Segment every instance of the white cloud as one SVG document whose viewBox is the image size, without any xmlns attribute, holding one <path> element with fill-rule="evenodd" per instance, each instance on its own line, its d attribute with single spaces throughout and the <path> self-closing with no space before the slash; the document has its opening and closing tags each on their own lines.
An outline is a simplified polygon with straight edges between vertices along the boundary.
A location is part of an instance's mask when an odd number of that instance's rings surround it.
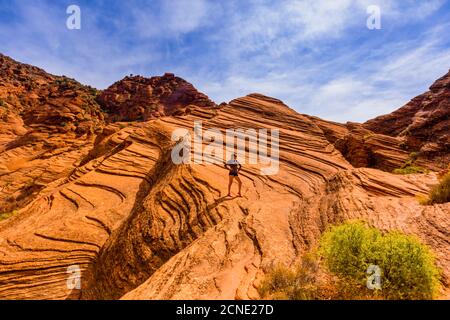
<svg viewBox="0 0 450 320">
<path fill-rule="evenodd" d="M 275 71 L 259 74 L 258 67 L 266 70 L 257 63 L 254 69 L 244 63 L 226 78 L 216 81 L 192 78 L 199 87 L 219 102 L 226 101 L 253 92 L 257 92 L 281 99 L 299 112 L 319 116 L 326 119 L 342 122 L 351 121 L 365 121 L 376 116 L 394 111 L 416 96 L 426 91 L 433 82 L 448 72 L 450 67 L 450 48 L 445 45 L 445 37 L 441 37 L 448 29 L 449 25 L 439 25 L 414 40 L 407 40 L 384 46 L 371 52 L 364 47 L 352 48 L 350 53 L 337 55 L 329 61 L 312 63 L 308 61 L 298 64 L 281 64 Z M 373 56 L 365 60 L 365 54 Z"/>
<path fill-rule="evenodd" d="M 158 10 L 143 5 L 137 6 L 132 3 L 128 4 L 124 3 L 132 14 L 130 21 L 130 28 L 135 31 L 138 36 L 144 38 L 162 38 L 175 37 L 195 31 L 202 27 L 204 27 L 212 22 L 207 18 L 212 12 L 216 10 L 216 6 L 207 0 L 172 0 L 168 1 L 162 1 L 161 6 Z"/>
<path fill-rule="evenodd" d="M 285 9 L 287 17 L 298 30 L 298 39 L 308 40 L 315 39 L 319 37 L 333 37 L 338 35 L 344 29 L 353 24 L 350 17 L 359 15 L 355 11 L 359 9 L 358 6 L 354 6 L 355 2 L 350 0 L 339 0 L 335 1 L 294 1 L 286 3 Z"/>
<path fill-rule="evenodd" d="M 253 1 L 248 10 L 234 11 L 223 33 L 220 37 L 223 54 L 229 60 L 229 69 L 224 78 L 213 80 L 209 78 L 196 81 L 200 88 L 219 101 L 226 101 L 255 91 L 282 99 L 300 112 L 313 114 L 335 121 L 363 121 L 380 114 L 392 111 L 424 91 L 439 77 L 448 71 L 450 54 L 448 50 L 440 48 L 446 27 L 437 28 L 432 34 L 409 36 L 401 41 L 389 41 L 389 32 L 374 35 L 374 45 L 367 42 L 360 46 L 350 43 L 351 47 L 339 46 L 339 40 L 365 32 L 367 15 L 366 8 L 375 3 L 371 0 L 295 0 L 281 2 Z M 395 30 L 406 24 L 415 23 L 436 12 L 444 2 L 439 0 L 425 2 L 414 0 L 397 1 L 380 0 L 376 3 L 381 7 L 383 26 L 389 30 Z M 329 52 L 328 43 L 337 45 L 335 56 L 330 56 L 326 62 L 322 57 L 323 51 Z M 380 40 L 383 35 L 387 38 L 385 42 Z"/>
<path fill-rule="evenodd" d="M 188 1 L 182 0 L 163 1 L 162 19 L 167 19 L 166 23 L 170 31 L 176 33 L 188 33 L 194 31 L 207 23 L 208 12 L 211 8 L 206 0 L 190 0 Z"/>
<path fill-rule="evenodd" d="M 398 23 L 405 23 L 422 20 L 426 18 L 437 11 L 445 2 L 445 0 L 429 0 L 425 1 L 409 0 L 396 1 L 388 0 L 381 1 L 382 13 L 386 15 Z"/>
<path fill-rule="evenodd" d="M 360 32 L 365 29 L 368 16 L 367 7 L 374 4 L 374 0 L 303 0 L 273 1 L 255 0 L 250 2 L 249 8 L 245 10 L 234 10 L 235 5 L 225 5 L 229 16 L 225 24 L 224 32 L 220 34 L 220 38 L 233 58 L 251 53 L 262 52 L 274 58 L 278 58 L 285 54 L 293 53 L 299 46 L 314 50 L 321 42 L 342 37 L 353 28 L 359 28 Z M 388 26 L 393 27 L 419 20 L 424 19 L 438 10 L 443 4 L 444 0 L 432 0 L 428 1 L 410 0 L 397 1 L 391 0 L 379 0 L 375 3 L 381 7 L 382 20 Z"/>
</svg>

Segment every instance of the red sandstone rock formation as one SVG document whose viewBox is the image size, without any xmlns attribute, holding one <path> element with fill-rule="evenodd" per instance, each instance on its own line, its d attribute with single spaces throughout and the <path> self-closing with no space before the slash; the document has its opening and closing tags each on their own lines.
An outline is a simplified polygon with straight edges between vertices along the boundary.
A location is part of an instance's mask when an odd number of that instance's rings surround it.
<svg viewBox="0 0 450 320">
<path fill-rule="evenodd" d="M 118 113 L 118 120 L 128 119 L 129 123 L 105 123 L 94 99 L 79 98 L 90 91 L 87 87 L 60 89 L 53 77 L 36 68 L 18 64 L 2 56 L 2 67 L 6 63 L 0 87 L 0 97 L 6 101 L 1 110 L 8 115 L 0 118 L 0 209 L 19 209 L 14 215 L 0 222 L 0 299 L 259 299 L 256 287 L 272 265 L 279 263 L 291 264 L 316 245 L 326 226 L 352 219 L 362 219 L 383 230 L 398 230 L 419 236 L 436 254 L 443 273 L 443 294 L 450 286 L 450 204 L 421 206 L 415 197 L 426 193 L 437 180 L 436 173 L 400 176 L 374 169 L 353 167 L 370 165 L 374 155 L 381 167 L 397 166 L 405 155 L 398 151 L 399 138 L 376 134 L 357 124 L 341 125 L 298 114 L 278 100 L 256 94 L 234 100 L 218 109 L 202 94 L 194 94 L 190 85 L 170 75 L 160 78 L 128 78 L 109 89 L 98 99 L 110 118 Z M 176 127 L 192 131 L 195 120 L 202 120 L 205 128 L 255 128 L 280 129 L 280 172 L 274 176 L 261 176 L 260 165 L 245 165 L 242 173 L 244 198 L 226 198 L 228 176 L 221 165 L 174 165 L 169 157 L 174 144 L 170 135 Z M 74 265 L 82 268 L 81 290 L 67 288 L 67 268 Z M 31 80 L 36 89 L 28 92 L 13 75 L 19 66 L 29 69 L 20 76 Z M 75 123 L 84 116 L 93 130 L 77 131 Z M 144 111 L 137 111 L 122 98 L 129 89 L 130 101 L 139 101 Z M 147 101 L 158 104 L 162 114 L 151 114 Z M 21 103 L 18 97 L 23 91 L 32 104 Z M 92 104 L 88 113 L 79 105 L 89 100 Z M 156 118 L 146 122 L 137 121 L 142 115 Z M 71 128 L 62 130 L 59 120 L 71 124 Z M 190 105 L 191 111 L 169 115 Z M 157 91 L 143 93 L 148 86 Z"/>
<path fill-rule="evenodd" d="M 431 86 L 429 91 L 413 99 L 403 107 L 396 111 L 390 114 L 378 117 L 365 123 L 364 127 L 374 132 L 396 137 L 402 137 L 404 140 L 403 148 L 408 151 L 414 151 L 419 152 L 424 156 L 440 163 L 445 167 L 450 160 L 448 156 L 450 151 L 450 72 L 438 80 Z"/>
<path fill-rule="evenodd" d="M 419 166 L 433 170 L 440 170 L 440 163 L 426 158 L 413 155 L 411 151 L 404 150 L 405 139 L 401 137 L 394 137 L 375 133 L 365 128 L 362 124 L 354 123 L 341 124 L 323 120 L 316 117 L 307 116 L 323 130 L 325 136 L 355 168 L 361 168 L 366 167 L 379 169 L 385 171 L 391 172 L 395 169 L 401 168 L 414 158 L 414 165 Z"/>
<path fill-rule="evenodd" d="M 89 149 L 89 145 L 93 140 L 95 134 L 102 130 L 104 117 L 99 105 L 95 102 L 96 90 L 90 87 L 84 86 L 69 78 L 53 76 L 36 67 L 18 63 L 8 57 L 0 55 L 0 195 L 0 213 L 14 210 L 22 207 L 33 199 L 35 195 L 49 183 L 66 176 Z"/>
<path fill-rule="evenodd" d="M 158 77 L 146 78 L 139 76 L 133 76 L 127 77 L 113 85 L 101 93 L 98 99 L 99 102 L 110 115 L 111 121 L 145 121 L 163 116 L 178 115 L 189 113 L 192 106 L 208 108 L 213 108 L 217 106 L 205 95 L 197 91 L 193 85 L 178 77 L 170 73 L 166 73 L 163 77 Z"/>
</svg>

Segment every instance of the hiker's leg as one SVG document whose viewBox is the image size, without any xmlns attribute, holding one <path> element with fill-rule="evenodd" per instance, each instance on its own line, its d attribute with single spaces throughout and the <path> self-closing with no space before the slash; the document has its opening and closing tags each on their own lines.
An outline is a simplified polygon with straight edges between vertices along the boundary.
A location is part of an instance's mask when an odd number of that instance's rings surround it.
<svg viewBox="0 0 450 320">
<path fill-rule="evenodd" d="M 230 175 L 229 177 L 228 192 L 228 196 L 231 196 L 231 188 L 234 178 L 234 177 Z"/>
<path fill-rule="evenodd" d="M 242 196 L 241 193 L 242 186 L 242 182 L 240 178 L 238 177 L 236 177 L 238 183 L 239 191 L 238 195 L 241 196 Z"/>
</svg>

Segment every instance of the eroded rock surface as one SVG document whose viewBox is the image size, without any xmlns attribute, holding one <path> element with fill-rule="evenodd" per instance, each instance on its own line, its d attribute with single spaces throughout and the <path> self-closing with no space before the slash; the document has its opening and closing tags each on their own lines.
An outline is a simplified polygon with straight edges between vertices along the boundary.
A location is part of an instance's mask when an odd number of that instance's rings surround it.
<svg viewBox="0 0 450 320">
<path fill-rule="evenodd" d="M 168 94 L 152 93 L 146 98 L 137 93 L 154 80 L 137 78 L 136 93 L 130 94 L 133 101 L 160 101 L 163 113 L 159 114 L 137 113 L 126 104 L 116 104 L 114 89 L 102 96 L 112 103 L 107 111 L 101 99 L 92 99 L 92 113 L 87 114 L 88 130 L 77 131 L 76 120 L 84 111 L 76 109 L 82 101 L 77 98 L 91 90 L 84 88 L 63 90 L 45 89 L 55 78 L 30 66 L 35 82 L 42 83 L 42 89 L 36 89 L 36 104 L 19 106 L 15 98 L 2 107 L 9 116 L 0 121 L 0 203 L 4 212 L 13 199 L 16 213 L 0 223 L 0 299 L 259 299 L 256 287 L 272 265 L 279 263 L 292 264 L 317 244 L 322 232 L 330 225 L 352 219 L 362 219 L 383 230 L 398 230 L 419 236 L 436 253 L 442 272 L 443 295 L 450 288 L 450 204 L 421 206 L 415 197 L 426 193 L 437 180 L 437 173 L 401 176 L 369 168 L 355 168 L 374 165 L 363 151 L 368 145 L 381 167 L 396 167 L 409 154 L 398 152 L 400 138 L 374 133 L 358 124 L 341 125 L 298 114 L 278 100 L 257 94 L 240 98 L 218 107 L 203 95 L 195 94 L 193 100 L 186 99 L 185 90 L 192 92 L 184 82 L 171 88 Z M 170 139 L 174 129 L 184 128 L 193 134 L 194 121 L 200 121 L 205 129 L 218 128 L 223 134 L 228 128 L 280 129 L 280 165 L 278 175 L 261 176 L 261 165 L 245 165 L 241 175 L 244 183 L 242 198 L 226 198 L 228 172 L 219 164 L 173 164 L 170 155 L 175 142 Z M 0 92 L 15 96 L 22 88 L 9 80 L 15 73 L 15 66 L 1 79 Z M 82 290 L 67 288 L 68 267 L 80 267 Z M 121 121 L 128 116 L 128 122 L 107 122 L 116 111 Z M 135 78 L 116 86 L 135 86 Z M 72 125 L 66 130 L 61 129 L 61 119 Z M 148 114 L 150 121 L 141 121 L 140 116 Z M 14 63 L 3 56 L 2 62 Z"/>
</svg>

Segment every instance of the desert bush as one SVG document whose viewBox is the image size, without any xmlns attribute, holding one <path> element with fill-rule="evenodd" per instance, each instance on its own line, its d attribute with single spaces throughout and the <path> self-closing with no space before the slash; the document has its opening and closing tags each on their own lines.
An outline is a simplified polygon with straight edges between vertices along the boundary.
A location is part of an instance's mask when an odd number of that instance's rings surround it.
<svg viewBox="0 0 450 320">
<path fill-rule="evenodd" d="M 325 258 L 325 262 L 329 270 L 336 275 L 355 280 L 363 283 L 366 278 L 366 270 L 378 254 L 375 251 L 374 243 L 377 243 L 382 236 L 381 232 L 373 228 L 367 228 L 360 222 L 354 222 L 335 227 L 324 233 L 321 240 L 320 254 Z"/>
<path fill-rule="evenodd" d="M 16 214 L 17 214 L 17 213 L 16 209 L 15 211 L 3 213 L 0 213 L 0 221 L 2 221 L 7 219 L 11 217 Z"/>
<path fill-rule="evenodd" d="M 450 202 L 450 173 L 448 173 L 442 177 L 438 185 L 434 186 L 430 191 L 428 199 L 424 204 L 440 204 Z"/>
<path fill-rule="evenodd" d="M 279 264 L 272 269 L 266 277 L 258 289 L 261 296 L 265 298 L 268 297 L 274 298 L 272 297 L 276 296 L 280 298 L 289 299 L 288 295 L 291 287 L 295 284 L 296 278 L 295 272 L 291 269 L 283 265 Z"/>
<path fill-rule="evenodd" d="M 383 273 L 382 279 L 383 283 L 382 288 L 382 295 L 389 299 L 432 299 L 436 295 L 439 285 L 439 271 L 436 266 L 434 256 L 426 245 L 422 244 L 416 237 L 402 234 L 398 232 L 390 232 L 384 236 L 381 240 L 382 255 L 378 263 Z"/>
<path fill-rule="evenodd" d="M 261 297 L 277 300 L 311 300 L 320 299 L 322 295 L 322 290 L 318 283 L 318 276 L 319 264 L 317 258 L 312 254 L 308 254 L 303 257 L 300 265 L 295 268 L 289 268 L 281 264 L 274 267 L 269 273 L 258 288 Z"/>
<path fill-rule="evenodd" d="M 439 272 L 435 264 L 435 258 L 426 245 L 422 244 L 416 237 L 395 232 L 390 232 L 383 235 L 378 229 L 367 227 L 362 222 L 350 222 L 332 228 L 323 235 L 320 246 L 320 252 L 329 271 L 337 276 L 340 280 L 341 285 L 347 284 L 349 288 L 344 288 L 352 299 L 367 295 L 367 270 L 370 265 L 378 266 L 382 272 L 381 277 L 382 287 L 380 292 L 373 292 L 373 297 L 379 296 L 385 299 L 432 299 L 437 292 L 439 281 Z"/>
<path fill-rule="evenodd" d="M 409 174 L 427 173 L 430 172 L 426 169 L 422 167 L 414 165 L 407 165 L 406 167 L 400 168 L 394 170 L 393 173 L 398 174 L 404 174 L 402 175 Z"/>
<path fill-rule="evenodd" d="M 402 175 L 409 174 L 427 173 L 430 171 L 427 169 L 422 167 L 415 164 L 416 160 L 420 157 L 418 152 L 411 152 L 409 155 L 409 159 L 406 161 L 402 167 L 394 170 L 393 173 L 398 174 L 404 174 Z"/>
<path fill-rule="evenodd" d="M 6 104 L 5 103 L 3 99 L 0 99 L 0 107 L 2 107 Z"/>
</svg>

